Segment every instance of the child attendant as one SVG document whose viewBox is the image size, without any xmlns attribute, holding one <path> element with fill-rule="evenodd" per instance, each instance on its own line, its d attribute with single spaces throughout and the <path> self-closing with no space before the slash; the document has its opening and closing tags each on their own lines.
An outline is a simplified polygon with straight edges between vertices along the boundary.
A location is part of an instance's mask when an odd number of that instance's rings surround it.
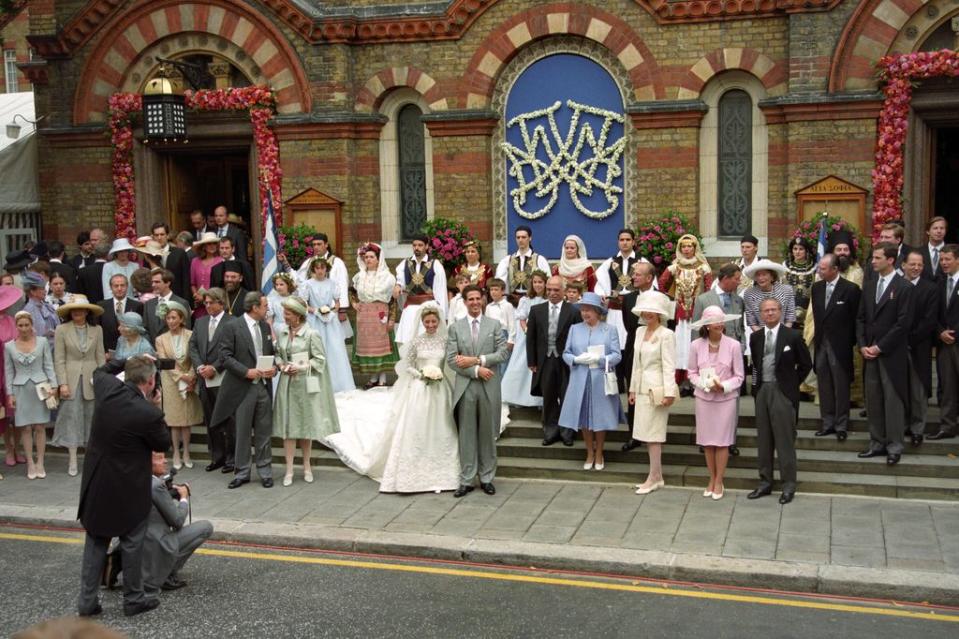
<svg viewBox="0 0 959 639">
<path fill-rule="evenodd" d="M 578 304 L 580 301 L 585 290 L 585 286 L 582 282 L 576 281 L 571 281 L 566 284 L 565 293 L 566 301 L 572 304 Z"/>
<path fill-rule="evenodd" d="M 464 300 L 462 298 L 462 291 L 470 282 L 469 276 L 465 273 L 458 273 L 454 278 L 454 283 L 458 292 L 450 299 L 449 312 L 447 319 L 448 325 L 450 325 L 467 315 L 467 311 Z"/>
<path fill-rule="evenodd" d="M 302 295 L 308 306 L 308 321 L 311 327 L 320 334 L 325 348 L 327 368 L 329 372 L 334 393 L 355 390 L 349 357 L 347 353 L 338 318 L 339 302 L 339 291 L 336 283 L 328 278 L 329 265 L 324 258 L 313 258 L 309 267 L 311 278 L 302 285 Z"/>
</svg>

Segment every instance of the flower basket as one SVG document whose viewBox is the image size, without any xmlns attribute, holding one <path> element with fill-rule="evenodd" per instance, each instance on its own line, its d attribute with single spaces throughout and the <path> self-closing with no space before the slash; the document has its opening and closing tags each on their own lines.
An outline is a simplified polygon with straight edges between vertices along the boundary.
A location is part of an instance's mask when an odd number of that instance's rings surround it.
<svg viewBox="0 0 959 639">
<path fill-rule="evenodd" d="M 638 254 L 652 262 L 659 274 L 675 259 L 677 243 L 680 237 L 686 234 L 692 234 L 702 241 L 698 231 L 685 215 L 675 211 L 670 211 L 660 215 L 640 219 L 636 229 L 636 250 Z"/>
<path fill-rule="evenodd" d="M 306 259 L 314 254 L 311 244 L 313 237 L 318 232 L 312 227 L 302 224 L 293 226 L 283 226 L 278 229 L 279 252 L 285 253 L 290 266 L 295 269 Z"/>
<path fill-rule="evenodd" d="M 813 219 L 802 222 L 789 238 L 781 243 L 781 255 L 788 256 L 788 243 L 794 238 L 799 237 L 805 239 L 809 245 L 814 248 L 818 246 L 820 224 L 823 212 L 818 212 Z M 827 235 L 832 232 L 844 230 L 852 235 L 854 245 L 853 249 L 858 259 L 862 257 L 860 250 L 864 240 L 857 229 L 845 220 L 837 216 L 827 216 L 824 221 L 827 225 Z"/>
<path fill-rule="evenodd" d="M 435 218 L 425 223 L 422 230 L 428 239 L 428 250 L 433 257 L 441 259 L 448 275 L 457 266 L 465 262 L 464 244 L 474 239 L 466 226 L 458 221 L 442 218 Z"/>
</svg>

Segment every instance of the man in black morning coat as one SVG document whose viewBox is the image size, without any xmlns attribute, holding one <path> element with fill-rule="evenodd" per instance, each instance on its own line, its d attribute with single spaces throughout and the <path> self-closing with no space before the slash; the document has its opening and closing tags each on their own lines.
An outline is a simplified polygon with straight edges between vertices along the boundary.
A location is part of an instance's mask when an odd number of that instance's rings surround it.
<svg viewBox="0 0 959 639">
<path fill-rule="evenodd" d="M 155 392 L 156 368 L 150 357 L 138 356 L 127 359 L 123 367 L 125 382 L 113 376 L 121 369 L 121 362 L 112 362 L 94 371 L 93 382 L 96 401 L 84 463 L 78 517 L 86 531 L 78 609 L 80 615 L 89 616 L 101 613 L 98 592 L 108 546 L 112 537 L 119 537 L 123 569 L 123 607 L 125 615 L 130 616 L 153 609 L 159 605 L 159 599 L 145 597 L 142 581 L 142 548 L 152 501 L 152 452 L 166 451 L 172 445 L 169 432 Z"/>
</svg>

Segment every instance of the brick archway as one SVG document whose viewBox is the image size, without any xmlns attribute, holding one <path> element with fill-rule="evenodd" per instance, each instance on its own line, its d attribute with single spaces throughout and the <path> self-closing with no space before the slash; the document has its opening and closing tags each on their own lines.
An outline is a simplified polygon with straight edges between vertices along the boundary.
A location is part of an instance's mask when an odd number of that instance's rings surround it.
<svg viewBox="0 0 959 639">
<path fill-rule="evenodd" d="M 567 3 L 558 3 L 536 7 L 513 16 L 494 29 L 478 48 L 468 64 L 459 92 L 459 107 L 472 108 L 489 108 L 497 77 L 507 63 L 527 44 L 546 37 L 560 35 L 572 35 L 584 37 L 600 44 L 616 56 L 627 72 L 632 83 L 632 97 L 639 102 L 665 98 L 665 94 L 658 66 L 650 50 L 629 25 L 616 16 L 595 7 L 578 6 Z"/>
<path fill-rule="evenodd" d="M 749 73 L 759 79 L 770 96 L 784 95 L 788 89 L 788 71 L 785 63 L 781 61 L 777 63 L 763 53 L 750 48 L 725 48 L 713 51 L 697 61 L 680 81 L 677 93 L 677 99 L 696 99 L 708 81 L 717 74 L 729 70 L 741 70 Z"/>
<path fill-rule="evenodd" d="M 110 95 L 122 89 L 128 70 L 144 52 L 160 40 L 181 33 L 206 33 L 220 37 L 238 46 L 256 63 L 269 85 L 277 92 L 277 110 L 281 113 L 307 112 L 312 108 L 308 81 L 296 52 L 278 29 L 243 3 L 230 0 L 196 0 L 189 2 L 174 0 L 152 0 L 118 16 L 100 31 L 117 35 L 102 38 L 85 62 L 74 103 L 74 124 L 106 121 L 109 108 L 107 102 Z"/>
<path fill-rule="evenodd" d="M 420 69 L 413 67 L 392 67 L 380 71 L 371 77 L 358 92 L 356 100 L 356 107 L 359 112 L 371 112 L 379 107 L 388 92 L 397 87 L 407 87 L 413 89 L 423 96 L 431 111 L 443 111 L 449 108 L 448 101 L 443 95 L 441 88 L 432 77 Z"/>
<path fill-rule="evenodd" d="M 887 53 L 903 27 L 913 14 L 927 4 L 928 0 L 864 0 L 851 15 L 840 37 L 830 68 L 828 86 L 830 92 L 852 91 L 873 89 L 877 88 L 876 65 L 880 57 Z"/>
</svg>

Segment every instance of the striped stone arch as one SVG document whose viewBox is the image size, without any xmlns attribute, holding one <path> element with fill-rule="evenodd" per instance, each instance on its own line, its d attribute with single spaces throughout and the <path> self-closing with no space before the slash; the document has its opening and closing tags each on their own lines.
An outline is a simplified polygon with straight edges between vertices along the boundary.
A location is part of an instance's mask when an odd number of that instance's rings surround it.
<svg viewBox="0 0 959 639">
<path fill-rule="evenodd" d="M 308 112 L 311 108 L 309 84 L 297 54 L 281 32 L 270 22 L 250 9 L 247 3 L 237 0 L 152 0 L 117 16 L 101 29 L 103 36 L 85 62 L 75 98 L 73 118 L 75 124 L 106 121 L 108 114 L 108 98 L 128 82 L 127 75 L 145 53 L 149 52 L 162 41 L 183 34 L 209 34 L 237 46 L 255 65 L 261 76 L 277 95 L 277 108 L 280 113 Z M 210 52 L 222 56 L 224 52 L 211 46 Z"/>
<path fill-rule="evenodd" d="M 472 109 L 489 107 L 498 75 L 509 61 L 527 44 L 546 37 L 560 35 L 576 35 L 597 42 L 612 52 L 627 71 L 632 85 L 632 97 L 638 101 L 648 101 L 665 98 L 665 94 L 658 66 L 650 50 L 629 25 L 616 16 L 595 7 L 574 5 L 570 3 L 559 3 L 540 6 L 514 15 L 492 31 L 479 47 L 471 59 L 462 80 L 459 98 L 459 106 Z"/>
<path fill-rule="evenodd" d="M 680 81 L 679 86 L 675 88 L 677 99 L 696 99 L 708 81 L 717 74 L 729 70 L 740 70 L 750 73 L 760 80 L 770 97 L 784 95 L 788 90 L 788 71 L 785 62 L 776 62 L 764 54 L 751 48 L 737 48 L 718 49 L 706 55 L 694 64 Z"/>
<path fill-rule="evenodd" d="M 403 66 L 384 69 L 373 75 L 358 92 L 356 100 L 356 109 L 360 112 L 371 112 L 379 107 L 388 92 L 397 87 L 408 87 L 413 89 L 423 96 L 431 111 L 443 111 L 449 108 L 448 100 L 444 97 L 438 84 L 431 76 L 421 70 L 414 67 Z"/>
<path fill-rule="evenodd" d="M 915 13 L 928 4 L 929 0 L 864 0 L 856 8 L 848 20 L 839 40 L 830 67 L 828 88 L 829 92 L 851 91 L 873 89 L 877 88 L 876 65 L 880 58 L 888 53 L 901 30 Z"/>
</svg>

